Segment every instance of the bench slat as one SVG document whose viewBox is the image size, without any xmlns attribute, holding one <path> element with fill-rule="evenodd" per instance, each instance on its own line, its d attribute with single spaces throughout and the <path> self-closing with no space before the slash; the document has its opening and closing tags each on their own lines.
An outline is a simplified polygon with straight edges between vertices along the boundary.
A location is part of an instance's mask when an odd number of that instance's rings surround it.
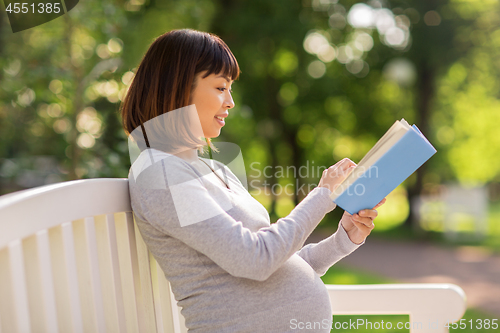
<svg viewBox="0 0 500 333">
<path fill-rule="evenodd" d="M 178 320 L 175 320 L 176 315 L 172 310 L 170 292 L 169 283 L 165 281 L 164 274 L 160 267 L 150 253 L 151 272 L 155 306 L 158 328 L 158 332 L 165 333 L 172 333 L 179 332 L 179 324 Z"/>
<path fill-rule="evenodd" d="M 47 230 L 43 230 L 36 233 L 36 239 L 38 256 L 38 260 L 40 276 L 41 294 L 43 303 L 42 307 L 45 318 L 46 332 L 50 333 L 55 332 L 59 332 L 55 299 L 54 281 L 52 273 L 52 266 L 48 233 Z M 37 310 L 41 312 L 40 309 Z"/>
<path fill-rule="evenodd" d="M 119 213 L 115 215 L 115 227 L 117 246 L 120 274 L 122 281 L 122 291 L 125 316 L 126 332 L 139 332 L 139 321 L 138 316 L 139 312 L 137 299 L 140 297 L 140 279 L 138 271 L 137 252 L 135 238 L 134 228 L 132 224 L 128 222 L 127 213 Z"/>
<path fill-rule="evenodd" d="M 118 262 L 116 244 L 116 238 L 113 215 L 100 215 L 95 218 L 95 227 L 99 265 L 100 278 L 102 286 L 102 293 L 104 312 L 104 317 L 106 321 L 106 332 L 125 332 L 125 322 L 124 313 L 122 292 Z"/>
<path fill-rule="evenodd" d="M 156 332 L 157 328 L 155 315 L 153 293 L 151 278 L 149 252 L 143 240 L 137 227 L 136 223 L 133 223 L 136 242 L 140 280 L 141 289 L 141 298 L 139 299 L 139 309 L 140 307 L 143 323 L 145 329 L 141 328 L 141 332 Z"/>
<path fill-rule="evenodd" d="M 77 253 L 74 236 L 73 223 L 70 222 L 62 224 L 63 238 L 65 250 L 65 261 L 67 269 L 69 290 L 71 305 L 73 323 L 75 332 L 82 333 L 84 332 L 84 318 L 82 308 L 82 302 L 80 293 L 79 282 L 82 278 L 79 278 L 79 272 L 77 262 Z"/>
<path fill-rule="evenodd" d="M 97 321 L 97 332 L 102 333 L 106 332 L 106 324 L 104 316 L 103 296 L 100 276 L 99 259 L 97 251 L 97 243 L 95 227 L 95 217 L 86 217 L 84 221 L 88 255 L 90 265 L 91 279 L 91 290 L 93 293 L 94 298 L 93 298 L 95 309 L 95 314 Z"/>
<path fill-rule="evenodd" d="M 28 293 L 26 286 L 26 277 L 24 263 L 22 244 L 20 240 L 15 240 L 9 244 L 9 259 L 11 274 L 14 304 L 14 313 L 17 324 L 17 332 L 31 332 L 31 319 L 29 314 Z"/>
<path fill-rule="evenodd" d="M 77 266 L 78 282 L 78 286 L 81 304 L 84 332 L 98 332 L 100 333 L 105 331 L 105 324 L 103 316 L 102 294 L 99 279 L 99 269 L 97 259 L 95 235 L 93 224 L 93 218 L 87 218 L 73 221 L 73 235 L 74 239 L 76 260 L 79 264 Z"/>
<path fill-rule="evenodd" d="M 30 316 L 30 323 L 33 330 L 44 332 L 48 332 L 47 331 L 43 310 L 43 303 L 40 276 L 39 254 L 37 250 L 37 240 L 36 235 L 32 235 L 26 238 L 21 242 L 23 258 L 24 270 L 26 281 L 26 288 L 28 300 L 28 305 Z"/>
<path fill-rule="evenodd" d="M 52 277 L 55 288 L 54 293 L 58 325 L 61 332 L 76 333 L 82 333 L 82 322 L 80 314 L 80 303 L 77 291 L 77 280 L 76 267 L 74 261 L 74 251 L 72 237 L 72 231 L 71 222 L 55 227 L 48 229 L 48 237 L 50 245 L 50 250 Z"/>
<path fill-rule="evenodd" d="M 110 242 L 110 252 L 112 264 L 113 277 L 115 282 L 115 290 L 117 307 L 119 327 L 119 332 L 125 332 L 126 330 L 125 311 L 123 301 L 123 294 L 122 281 L 120 273 L 119 261 L 116 234 L 116 225 L 114 217 L 114 214 L 108 214 L 106 224 L 108 231 L 109 238 Z"/>
<path fill-rule="evenodd" d="M 12 289 L 13 289 L 11 276 L 12 276 L 9 253 L 8 248 L 0 249 L 0 295 L 2 295 L 2 298 L 0 302 L 0 331 L 5 332 L 17 332 L 17 325 L 15 319 L 15 315 L 13 315 L 13 309 L 11 305 L 13 304 L 13 294 Z"/>
</svg>

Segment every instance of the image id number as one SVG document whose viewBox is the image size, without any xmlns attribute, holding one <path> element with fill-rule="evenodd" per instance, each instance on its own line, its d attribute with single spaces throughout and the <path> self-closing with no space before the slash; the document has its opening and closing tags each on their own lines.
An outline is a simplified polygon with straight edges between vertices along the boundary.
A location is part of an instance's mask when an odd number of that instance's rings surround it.
<svg viewBox="0 0 500 333">
<path fill-rule="evenodd" d="M 29 4 L 27 3 L 10 3 L 5 10 L 9 13 L 29 13 L 27 12 L 34 13 L 60 13 L 61 11 L 60 3 L 38 3 L 38 8 L 36 8 L 34 3 Z"/>
<path fill-rule="evenodd" d="M 462 319 L 458 322 L 452 323 L 453 324 L 448 323 L 444 327 L 455 329 L 491 329 L 495 330 L 499 327 L 498 323 L 498 319 L 476 319 L 475 321 L 472 319 L 468 320 Z"/>
</svg>

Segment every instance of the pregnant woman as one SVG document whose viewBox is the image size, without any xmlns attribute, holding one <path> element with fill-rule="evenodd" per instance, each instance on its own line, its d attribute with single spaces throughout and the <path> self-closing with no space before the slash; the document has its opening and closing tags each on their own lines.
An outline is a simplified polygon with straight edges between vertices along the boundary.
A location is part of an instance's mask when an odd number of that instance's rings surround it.
<svg viewBox="0 0 500 333">
<path fill-rule="evenodd" d="M 307 332 L 330 332 L 332 316 L 328 293 L 320 277 L 334 264 L 360 246 L 374 227 L 373 221 L 377 214 L 376 207 L 352 215 L 345 212 L 335 233 L 318 243 L 304 246 L 304 242 L 325 215 L 336 207 L 329 196 L 356 164 L 345 158 L 324 171 L 318 185 L 288 215 L 271 224 L 268 212 L 247 190 L 231 170 L 221 162 L 198 156 L 209 146 L 216 150 L 210 139 L 219 136 L 225 120 L 234 105 L 230 89 L 240 72 L 236 59 L 225 43 L 213 34 L 187 29 L 171 31 L 160 36 L 152 43 L 141 62 L 121 107 L 124 128 L 133 144 L 138 148 L 129 175 L 131 201 L 138 228 L 149 249 L 165 273 L 185 320 L 189 332 L 217 333 L 230 332 L 297 332 L 308 323 Z"/>
</svg>

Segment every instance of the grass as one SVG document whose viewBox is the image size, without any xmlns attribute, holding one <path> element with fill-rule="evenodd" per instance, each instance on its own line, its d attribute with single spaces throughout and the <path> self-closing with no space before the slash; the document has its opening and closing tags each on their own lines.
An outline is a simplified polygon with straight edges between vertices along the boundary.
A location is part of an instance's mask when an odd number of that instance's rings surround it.
<svg viewBox="0 0 500 333">
<path fill-rule="evenodd" d="M 342 333 L 360 333 L 367 332 L 390 333 L 400 333 L 411 332 L 408 328 L 404 329 L 410 324 L 408 315 L 338 315 L 333 316 L 331 332 Z M 336 264 L 321 278 L 325 284 L 378 284 L 397 283 L 397 282 L 386 278 L 363 270 L 347 268 L 341 264 Z M 498 329 L 493 329 L 492 321 L 495 317 L 482 311 L 472 308 L 467 310 L 462 319 L 462 328 L 458 327 L 456 328 L 450 327 L 450 332 L 487 333 L 498 331 Z M 484 328 L 486 320 L 489 320 L 490 328 Z M 397 330 L 398 325 L 403 328 Z M 500 319 L 496 319 L 497 324 Z M 423 323 L 425 326 L 429 323 Z"/>
</svg>

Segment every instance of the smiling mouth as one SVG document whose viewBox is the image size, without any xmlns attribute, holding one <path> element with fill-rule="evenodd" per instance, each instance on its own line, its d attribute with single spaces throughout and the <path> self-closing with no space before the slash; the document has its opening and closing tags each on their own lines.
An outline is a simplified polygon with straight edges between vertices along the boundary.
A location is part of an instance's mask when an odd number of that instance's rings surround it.
<svg viewBox="0 0 500 333">
<path fill-rule="evenodd" d="M 216 116 L 214 117 L 220 126 L 224 126 L 225 124 L 224 118 L 222 117 Z"/>
</svg>

